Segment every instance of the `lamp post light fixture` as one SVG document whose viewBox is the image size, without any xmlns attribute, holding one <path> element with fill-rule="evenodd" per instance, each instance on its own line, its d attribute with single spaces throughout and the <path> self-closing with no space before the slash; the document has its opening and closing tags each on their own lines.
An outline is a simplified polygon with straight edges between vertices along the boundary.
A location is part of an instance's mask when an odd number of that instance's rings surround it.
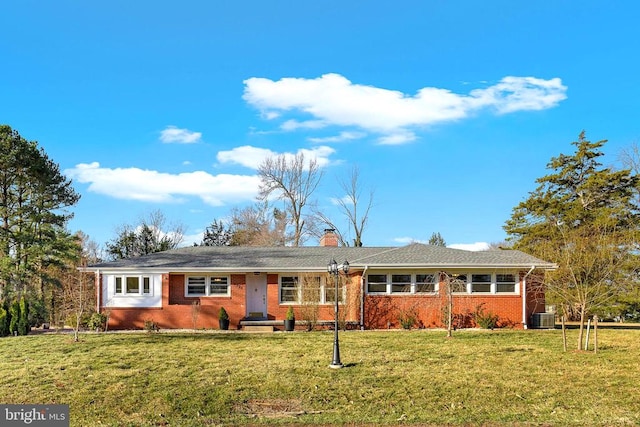
<svg viewBox="0 0 640 427">
<path fill-rule="evenodd" d="M 339 274 L 342 269 L 345 275 L 349 273 L 349 264 L 346 260 L 339 266 L 335 260 L 336 259 L 332 259 L 327 266 L 327 272 L 334 277 L 335 295 L 334 339 L 333 350 L 333 358 L 331 363 L 328 367 L 338 369 L 343 367 L 340 358 L 338 327 L 339 301 Z"/>
</svg>

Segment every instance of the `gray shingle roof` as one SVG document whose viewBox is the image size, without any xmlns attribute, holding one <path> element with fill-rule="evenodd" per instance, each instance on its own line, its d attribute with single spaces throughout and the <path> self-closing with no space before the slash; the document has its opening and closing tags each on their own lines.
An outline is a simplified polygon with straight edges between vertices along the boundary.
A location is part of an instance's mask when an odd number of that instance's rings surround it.
<svg viewBox="0 0 640 427">
<path fill-rule="evenodd" d="M 463 268 L 471 267 L 482 268 L 529 268 L 533 266 L 544 269 L 552 269 L 556 266 L 519 251 L 511 250 L 498 250 L 475 252 L 415 243 L 401 247 L 208 247 L 187 247 L 156 253 L 134 258 L 91 265 L 88 270 L 150 270 L 166 272 L 177 271 L 232 271 L 243 272 L 312 271 L 326 271 L 326 267 L 331 258 L 339 262 L 347 260 L 353 269 L 372 268 Z"/>
</svg>

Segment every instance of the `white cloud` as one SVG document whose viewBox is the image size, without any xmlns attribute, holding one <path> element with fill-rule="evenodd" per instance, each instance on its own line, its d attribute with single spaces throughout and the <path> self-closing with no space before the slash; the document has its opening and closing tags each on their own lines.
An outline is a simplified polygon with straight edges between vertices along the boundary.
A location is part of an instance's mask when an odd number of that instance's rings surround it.
<svg viewBox="0 0 640 427">
<path fill-rule="evenodd" d="M 256 170 L 265 158 L 277 155 L 273 150 L 250 146 L 247 145 L 234 148 L 231 150 L 218 152 L 217 157 L 218 162 L 225 163 L 237 164 Z"/>
<path fill-rule="evenodd" d="M 160 140 L 164 143 L 180 143 L 185 144 L 196 143 L 200 141 L 202 134 L 199 132 L 194 132 L 187 129 L 181 129 L 174 126 L 167 126 L 160 134 Z"/>
<path fill-rule="evenodd" d="M 75 167 L 64 171 L 66 175 L 80 183 L 90 184 L 87 190 L 119 199 L 135 200 L 149 202 L 184 203 L 188 197 L 197 197 L 209 205 L 216 206 L 251 200 L 257 195 L 259 184 L 259 178 L 255 176 L 234 175 L 224 174 L 214 175 L 201 171 L 177 174 L 171 174 L 136 168 L 103 168 L 96 162 L 88 164 L 79 164 Z"/>
<path fill-rule="evenodd" d="M 340 198 L 330 198 L 330 201 L 333 205 L 338 206 L 349 205 L 353 205 L 353 200 L 350 196 L 346 195 Z"/>
<path fill-rule="evenodd" d="M 447 245 L 448 248 L 464 250 L 469 251 L 482 251 L 490 249 L 490 244 L 486 242 L 476 242 L 474 243 L 463 243 Z M 392 239 L 396 242 L 400 244 L 406 244 L 417 243 L 428 244 L 428 240 L 422 240 L 409 237 L 399 237 Z"/>
<path fill-rule="evenodd" d="M 366 136 L 366 133 L 361 132 L 343 131 L 338 135 L 327 137 L 316 137 L 308 138 L 309 141 L 315 143 L 333 143 L 347 141 L 351 140 L 360 139 Z"/>
<path fill-rule="evenodd" d="M 221 163 L 228 163 L 237 164 L 256 170 L 266 157 L 274 157 L 283 154 L 288 157 L 293 157 L 295 153 L 278 153 L 268 149 L 250 146 L 242 146 L 226 151 L 220 151 L 217 156 L 217 160 Z M 301 149 L 297 152 L 304 154 L 305 159 L 315 159 L 320 167 L 325 166 L 329 164 L 329 156 L 336 151 L 329 146 L 319 146 L 311 149 Z"/>
<path fill-rule="evenodd" d="M 293 131 L 299 129 L 318 129 L 322 128 L 326 126 L 325 122 L 318 120 L 299 121 L 295 120 L 287 120 L 279 127 L 285 131 Z"/>
<path fill-rule="evenodd" d="M 393 241 L 398 242 L 396 243 L 407 245 L 405 244 L 420 243 L 427 244 L 427 241 L 425 241 L 409 237 L 398 237 L 393 239 Z"/>
<path fill-rule="evenodd" d="M 486 242 L 477 242 L 473 243 L 464 243 L 447 245 L 447 247 L 455 249 L 458 249 L 470 251 L 482 251 L 487 250 L 490 248 L 490 244 Z"/>
<path fill-rule="evenodd" d="M 259 109 L 264 117 L 279 118 L 286 113 L 310 115 L 312 119 L 301 122 L 293 119 L 286 120 L 280 127 L 284 130 L 333 126 L 352 127 L 381 135 L 379 142 L 385 144 L 399 144 L 414 141 L 416 137 L 412 129 L 464 118 L 484 109 L 504 114 L 520 111 L 539 110 L 553 107 L 566 98 L 566 88 L 558 77 L 547 80 L 533 77 L 505 77 L 495 85 L 480 89 L 475 89 L 467 94 L 457 94 L 445 89 L 430 87 L 422 88 L 414 95 L 387 89 L 353 83 L 339 74 L 326 74 L 315 79 L 295 78 L 283 78 L 277 81 L 255 77 L 245 80 L 245 89 L 243 97 L 249 104 Z"/>
</svg>

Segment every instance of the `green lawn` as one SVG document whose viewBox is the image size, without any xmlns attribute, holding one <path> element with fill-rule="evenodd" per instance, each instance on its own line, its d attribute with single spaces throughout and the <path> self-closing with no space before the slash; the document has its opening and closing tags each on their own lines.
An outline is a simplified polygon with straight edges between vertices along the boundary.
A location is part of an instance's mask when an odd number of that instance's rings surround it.
<svg viewBox="0 0 640 427">
<path fill-rule="evenodd" d="M 594 425 L 640 425 L 640 331 L 603 329 L 599 330 L 600 352 L 562 352 L 561 331 L 457 331 L 452 339 L 446 339 L 444 331 L 343 332 L 340 337 L 342 361 L 347 367 L 341 370 L 330 370 L 333 336 L 331 332 L 258 334 L 231 333 L 171 334 L 126 333 L 84 334 L 80 343 L 73 343 L 68 335 L 43 335 L 0 339 L 0 398 L 3 403 L 69 403 L 72 426 L 119 425 L 157 425 L 188 426 L 240 424 L 375 424 Z M 575 344 L 577 330 L 569 331 L 570 344 Z"/>
</svg>

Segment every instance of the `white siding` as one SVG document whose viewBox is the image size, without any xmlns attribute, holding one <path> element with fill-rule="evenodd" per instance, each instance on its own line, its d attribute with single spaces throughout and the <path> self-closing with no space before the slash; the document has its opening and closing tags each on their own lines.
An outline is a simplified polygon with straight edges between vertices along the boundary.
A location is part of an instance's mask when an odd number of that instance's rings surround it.
<svg viewBox="0 0 640 427">
<path fill-rule="evenodd" d="M 157 274 L 128 273 L 124 274 L 103 274 L 102 279 L 102 307 L 127 308 L 137 308 L 162 307 L 162 274 Z M 115 281 L 116 276 L 125 277 L 137 276 L 150 278 L 150 294 L 146 295 L 124 294 L 115 295 Z"/>
</svg>

